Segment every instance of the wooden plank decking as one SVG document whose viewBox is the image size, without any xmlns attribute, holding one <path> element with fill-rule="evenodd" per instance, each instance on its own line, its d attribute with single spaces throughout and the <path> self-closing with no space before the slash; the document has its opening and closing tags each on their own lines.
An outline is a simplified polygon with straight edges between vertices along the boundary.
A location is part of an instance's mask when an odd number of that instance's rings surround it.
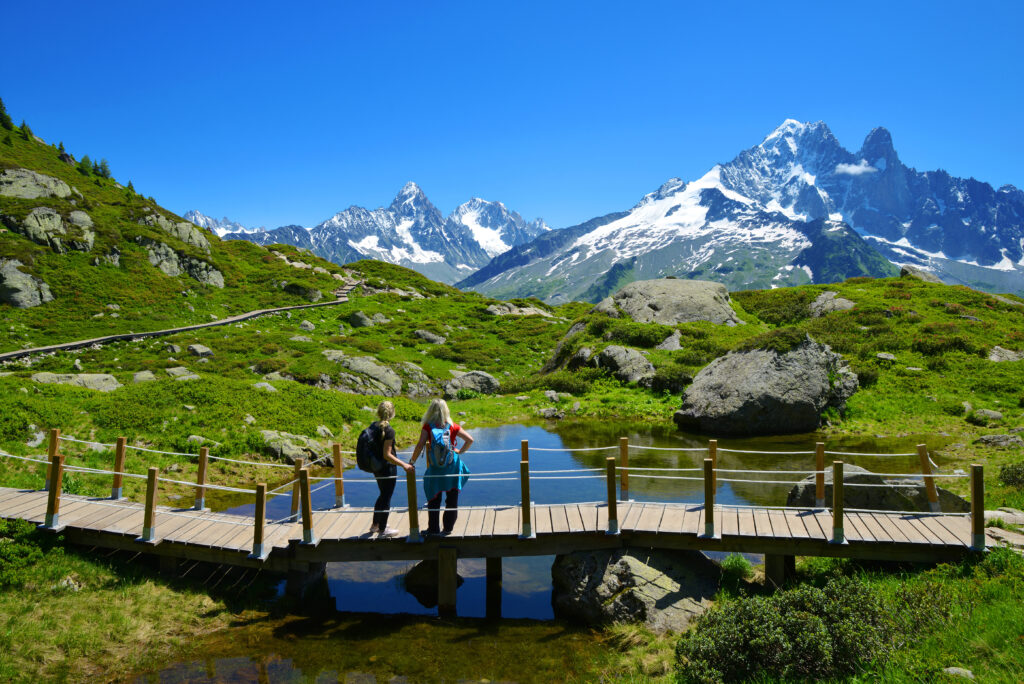
<svg viewBox="0 0 1024 684">
<path fill-rule="evenodd" d="M 455 547 L 460 557 L 543 555 L 632 545 L 662 548 L 923 561 L 953 560 L 971 552 L 971 519 L 956 515 L 847 512 L 844 521 L 846 544 L 831 544 L 833 520 L 828 510 L 792 510 L 719 506 L 715 508 L 716 536 L 704 537 L 705 509 L 699 504 L 617 502 L 620 535 L 606 534 L 608 510 L 604 504 L 533 505 L 531 511 L 533 538 L 522 539 L 521 508 L 513 506 L 461 509 L 453 535 L 411 544 L 406 538 L 410 526 L 405 511 L 392 513 L 391 523 L 404 536 L 380 541 L 368 536 L 372 509 L 350 508 L 313 512 L 315 544 L 302 544 L 302 525 L 292 522 L 268 524 L 265 531 L 266 560 L 249 558 L 253 537 L 252 518 L 226 514 L 157 507 L 153 542 L 141 542 L 143 505 L 125 500 L 114 501 L 63 494 L 58 524 L 69 541 L 111 548 L 132 548 L 162 555 L 283 570 L 311 563 L 369 560 L 423 559 L 436 557 L 438 546 Z M 47 492 L 0 488 L 0 518 L 44 522 Z M 420 509 L 420 520 L 426 521 L 426 510 Z"/>
</svg>

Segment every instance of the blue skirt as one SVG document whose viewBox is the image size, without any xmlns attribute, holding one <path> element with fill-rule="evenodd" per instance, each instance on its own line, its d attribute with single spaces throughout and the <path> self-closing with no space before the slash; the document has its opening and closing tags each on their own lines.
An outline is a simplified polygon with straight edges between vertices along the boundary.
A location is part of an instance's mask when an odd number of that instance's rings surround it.
<svg viewBox="0 0 1024 684">
<path fill-rule="evenodd" d="M 424 475 L 424 493 L 428 501 L 443 492 L 453 489 L 461 490 L 468 479 L 469 471 L 462 460 L 458 456 L 446 467 L 429 465 Z"/>
</svg>

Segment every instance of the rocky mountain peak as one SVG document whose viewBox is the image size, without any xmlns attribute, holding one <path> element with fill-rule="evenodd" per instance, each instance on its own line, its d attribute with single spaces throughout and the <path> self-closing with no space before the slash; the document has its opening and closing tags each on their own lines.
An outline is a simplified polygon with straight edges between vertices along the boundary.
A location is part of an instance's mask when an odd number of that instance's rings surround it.
<svg viewBox="0 0 1024 684">
<path fill-rule="evenodd" d="M 883 170 L 899 161 L 893 143 L 891 135 L 888 130 L 883 127 L 876 127 L 867 135 L 859 153 L 860 157 L 867 161 L 870 165 Z M 878 163 L 879 160 L 886 160 L 884 165 Z"/>
</svg>

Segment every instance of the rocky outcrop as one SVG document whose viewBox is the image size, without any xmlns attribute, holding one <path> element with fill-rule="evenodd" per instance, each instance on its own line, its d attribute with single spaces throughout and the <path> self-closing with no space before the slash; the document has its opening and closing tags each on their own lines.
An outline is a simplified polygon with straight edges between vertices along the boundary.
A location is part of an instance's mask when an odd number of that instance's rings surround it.
<svg viewBox="0 0 1024 684">
<path fill-rule="evenodd" d="M 900 278 L 911 278 L 931 283 L 942 284 L 942 280 L 929 271 L 910 265 L 905 265 L 901 267 L 900 274 Z"/>
<path fill-rule="evenodd" d="M 150 263 L 168 276 L 175 277 L 185 273 L 201 283 L 219 288 L 224 288 L 223 274 L 207 262 L 197 259 L 176 251 L 167 244 L 139 236 L 136 242 L 146 249 Z"/>
<path fill-rule="evenodd" d="M 620 310 L 637 322 L 651 322 L 672 325 L 689 322 L 704 321 L 732 326 L 743 323 L 730 306 L 730 298 L 724 285 L 707 281 L 672 279 L 658 279 L 630 283 L 594 307 L 591 313 L 601 313 L 618 318 Z"/>
<path fill-rule="evenodd" d="M 590 625 L 601 624 L 642 622 L 656 632 L 683 632 L 690 623 L 709 608 L 720 583 L 721 569 L 697 551 L 678 552 L 631 549 L 610 550 L 559 555 L 552 566 L 553 591 L 552 602 L 556 617 Z"/>
<path fill-rule="evenodd" d="M 31 308 L 54 300 L 53 296 L 48 285 L 42 280 L 20 270 L 22 263 L 17 260 L 0 259 L 0 303 L 6 303 L 18 308 Z"/>
<path fill-rule="evenodd" d="M 188 221 L 174 222 L 159 214 L 150 214 L 139 221 L 139 223 L 157 228 L 171 236 L 208 254 L 210 253 L 210 245 L 208 240 L 199 228 Z"/>
<path fill-rule="evenodd" d="M 26 169 L 20 168 L 4 170 L 0 175 L 0 195 L 10 197 L 26 199 L 33 199 L 54 197 L 59 198 L 66 198 L 72 195 L 73 189 L 62 180 Z"/>
<path fill-rule="evenodd" d="M 858 379 L 843 358 L 826 345 L 818 344 L 809 338 L 786 354 L 768 350 L 733 352 L 717 359 L 700 371 L 684 394 L 681 409 L 675 413 L 674 420 L 680 429 L 720 434 L 754 435 L 783 434 L 812 431 L 819 427 L 821 414 L 827 408 L 845 409 L 845 403 L 858 387 Z"/>
<path fill-rule="evenodd" d="M 45 384 L 62 384 L 80 387 L 97 391 L 108 392 L 113 391 L 122 386 L 113 375 L 105 374 L 58 374 L 47 372 L 41 372 L 31 375 L 33 382 Z"/>
<path fill-rule="evenodd" d="M 656 349 L 667 351 L 674 351 L 682 348 L 681 341 L 681 332 L 677 329 L 668 337 L 656 346 Z"/>
<path fill-rule="evenodd" d="M 974 440 L 974 443 L 997 448 L 1024 448 L 1024 441 L 1016 435 L 1002 434 L 991 434 L 984 435 Z"/>
<path fill-rule="evenodd" d="M 996 345 L 991 350 L 988 357 L 988 360 L 994 362 L 1012 362 L 1024 360 L 1024 352 L 1022 352 L 1006 349 Z"/>
<path fill-rule="evenodd" d="M 201 358 L 213 357 L 213 350 L 206 346 L 201 344 L 193 344 L 188 346 L 188 352 L 192 355 Z"/>
<path fill-rule="evenodd" d="M 655 373 L 654 367 L 645 356 L 635 349 L 616 345 L 610 345 L 602 350 L 595 356 L 589 358 L 588 364 L 598 368 L 602 368 L 610 370 L 615 378 L 623 382 L 645 386 L 649 386 Z"/>
<path fill-rule="evenodd" d="M 301 435 L 297 435 L 273 430 L 261 430 L 260 433 L 264 442 L 264 452 L 273 457 L 285 460 L 288 464 L 293 464 L 297 458 L 302 458 L 307 462 L 326 457 L 322 463 L 329 467 L 333 467 L 333 459 L 328 445 L 323 442 Z"/>
<path fill-rule="evenodd" d="M 178 366 L 180 367 L 174 367 L 166 368 L 165 371 L 167 375 L 177 381 L 188 381 L 200 379 L 200 376 L 196 374 L 187 368 Z"/>
<path fill-rule="evenodd" d="M 505 302 L 490 305 L 484 310 L 489 314 L 495 316 L 505 316 L 509 315 L 516 316 L 529 316 L 533 315 L 547 317 L 552 317 L 552 314 L 545 310 L 533 306 L 521 307 L 511 303 Z"/>
<path fill-rule="evenodd" d="M 323 354 L 328 360 L 341 364 L 348 372 L 340 372 L 336 377 L 327 379 L 326 385 L 334 389 L 355 394 L 397 396 L 402 391 L 402 378 L 392 370 L 379 364 L 371 357 L 350 357 L 337 350 L 323 350 Z"/>
<path fill-rule="evenodd" d="M 405 377 L 404 385 L 406 394 L 411 397 L 427 397 L 437 394 L 437 390 L 431 378 L 425 374 L 421 368 L 415 364 L 410 362 L 399 362 L 395 366 L 399 373 Z"/>
<path fill-rule="evenodd" d="M 25 218 L 20 221 L 11 216 L 6 215 L 0 216 L 0 220 L 7 228 L 24 236 L 36 243 L 49 247 L 57 253 L 65 253 L 69 248 L 78 251 L 91 251 L 96 235 L 91 229 L 92 225 L 91 219 L 77 223 L 67 224 L 59 212 L 49 207 L 38 207 L 31 210 Z M 88 219 L 88 215 L 79 210 L 71 214 L 83 216 Z"/>
<path fill-rule="evenodd" d="M 809 305 L 809 311 L 812 317 L 820 317 L 832 312 L 849 310 L 855 308 L 856 304 L 851 301 L 837 296 L 839 292 L 831 291 L 824 291 Z"/>
<path fill-rule="evenodd" d="M 930 512 L 930 506 L 920 478 L 896 478 L 880 476 L 858 466 L 844 464 L 843 477 L 843 498 L 845 507 L 878 510 Z M 815 475 L 810 475 L 794 486 L 788 495 L 786 505 L 800 507 L 814 507 L 816 495 Z M 940 509 L 944 512 L 966 512 L 970 510 L 969 503 L 959 496 L 937 486 Z M 825 501 L 831 504 L 833 495 L 833 468 L 829 465 L 825 470 Z M 869 486 L 854 486 L 850 485 L 873 485 Z"/>
<path fill-rule="evenodd" d="M 347 319 L 349 324 L 355 328 L 372 327 L 374 324 L 371 318 L 361 311 L 355 311 Z"/>
<path fill-rule="evenodd" d="M 444 336 L 439 335 L 426 330 L 417 330 L 413 332 L 415 336 L 431 344 L 437 344 L 435 345 L 445 344 L 446 340 Z"/>
<path fill-rule="evenodd" d="M 498 380 L 491 375 L 482 371 L 474 370 L 460 375 L 460 376 L 444 384 L 444 396 L 448 399 L 452 399 L 456 398 L 459 390 L 464 389 L 470 390 L 482 394 L 494 394 L 500 391 L 500 384 Z"/>
</svg>

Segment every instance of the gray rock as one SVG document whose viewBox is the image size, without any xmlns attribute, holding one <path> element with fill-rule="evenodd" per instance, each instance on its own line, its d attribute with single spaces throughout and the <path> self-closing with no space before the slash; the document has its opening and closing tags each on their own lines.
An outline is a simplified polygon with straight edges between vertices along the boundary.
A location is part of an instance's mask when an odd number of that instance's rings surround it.
<svg viewBox="0 0 1024 684">
<path fill-rule="evenodd" d="M 460 389 L 466 389 L 483 394 L 497 394 L 500 390 L 500 384 L 496 378 L 486 372 L 476 370 L 465 373 L 446 383 L 443 388 L 444 396 L 448 399 L 454 399 Z"/>
<path fill-rule="evenodd" d="M 880 352 L 875 355 L 880 360 L 891 362 L 895 362 L 897 358 L 893 354 L 885 352 Z"/>
<path fill-rule="evenodd" d="M 971 680 L 975 679 L 973 672 L 967 669 L 959 667 L 947 667 L 943 669 L 944 673 L 950 676 L 960 678 Z"/>
<path fill-rule="evenodd" d="M 119 267 L 120 251 L 117 247 L 111 247 L 109 252 L 107 254 L 95 257 L 92 262 L 93 266 L 110 265 L 115 267 Z"/>
<path fill-rule="evenodd" d="M 992 434 L 988 435 L 984 435 L 974 440 L 974 443 L 997 448 L 1020 448 L 1024 447 L 1024 440 L 1015 435 L 1003 434 Z"/>
<path fill-rule="evenodd" d="M 151 214 L 138 221 L 142 224 L 154 227 L 208 254 L 210 253 L 210 245 L 208 240 L 201 230 L 193 224 L 185 221 L 179 222 L 174 222 L 159 214 Z"/>
<path fill-rule="evenodd" d="M 591 625 L 600 624 L 641 622 L 660 634 L 667 631 L 684 632 L 690 623 L 709 609 L 720 582 L 721 569 L 697 551 L 653 551 L 630 548 L 590 552 L 581 552 L 557 556 L 552 568 L 553 589 L 552 603 L 556 617 Z"/>
<path fill-rule="evenodd" d="M 859 508 L 877 510 L 916 511 L 927 512 L 931 510 L 921 479 L 883 477 L 858 466 L 844 464 L 843 491 L 844 505 L 849 508 Z M 816 495 L 815 475 L 810 475 L 803 479 L 790 490 L 787 499 L 786 506 L 814 507 Z M 940 508 L 943 512 L 966 512 L 970 510 L 970 504 L 959 496 L 940 487 L 936 487 Z M 825 476 L 825 501 L 831 503 L 833 495 L 833 467 L 827 466 Z M 865 487 L 848 485 L 887 485 Z"/>
<path fill-rule="evenodd" d="M 372 327 L 374 324 L 371 318 L 361 311 L 357 311 L 348 316 L 348 323 L 355 328 Z"/>
<path fill-rule="evenodd" d="M 176 367 L 166 368 L 165 371 L 168 375 L 177 381 L 187 381 L 199 379 L 199 376 L 187 368 L 178 366 L 180 367 Z"/>
<path fill-rule="evenodd" d="M 167 353 L 174 354 L 178 354 L 182 351 L 179 345 L 168 343 L 164 348 Z"/>
<path fill-rule="evenodd" d="M 508 315 L 517 316 L 529 316 L 533 315 L 545 317 L 552 317 L 552 314 L 542 309 L 533 306 L 521 307 L 508 302 L 503 302 L 490 305 L 484 310 L 489 314 L 495 316 L 504 316 Z"/>
<path fill-rule="evenodd" d="M 92 228 L 94 224 L 89 214 L 81 210 L 75 210 L 70 212 L 68 219 L 73 224 L 82 228 Z"/>
<path fill-rule="evenodd" d="M 547 390 L 544 392 L 544 396 L 551 401 L 558 402 L 560 399 L 558 393 L 552 390 Z"/>
<path fill-rule="evenodd" d="M 105 374 L 57 374 L 46 372 L 41 372 L 31 375 L 32 381 L 43 384 L 62 384 L 80 387 L 97 391 L 108 392 L 113 391 L 122 386 L 113 375 Z"/>
<path fill-rule="evenodd" d="M 341 372 L 337 377 L 337 389 L 356 394 L 396 396 L 402 392 L 402 378 L 394 371 L 384 366 L 379 365 L 373 357 L 349 357 L 339 350 L 323 350 L 322 354 L 329 360 L 340 364 L 350 372 Z"/>
<path fill-rule="evenodd" d="M 671 325 L 697 321 L 709 321 L 716 324 L 735 325 L 743 323 L 731 308 L 729 295 L 724 285 L 705 281 L 673 279 L 658 279 L 630 283 L 610 297 L 602 301 L 593 311 L 611 315 L 618 307 L 637 322 L 653 322 Z"/>
<path fill-rule="evenodd" d="M 279 391 L 272 385 L 266 382 L 254 383 L 253 387 L 259 389 L 263 390 L 270 393 L 275 393 Z"/>
<path fill-rule="evenodd" d="M 912 278 L 931 283 L 942 284 L 942 281 L 935 275 L 929 271 L 910 265 L 904 265 L 900 271 L 900 277 Z"/>
<path fill-rule="evenodd" d="M 329 439 L 333 439 L 335 435 L 327 426 L 323 425 L 319 425 L 316 430 L 318 435 L 321 437 Z"/>
<path fill-rule="evenodd" d="M 1000 295 L 994 294 L 989 295 L 998 301 L 1008 305 L 1020 308 L 1024 308 L 1024 303 L 1014 300 L 1008 298 Z"/>
<path fill-rule="evenodd" d="M 977 409 L 973 414 L 976 418 L 988 422 L 998 422 L 1003 420 L 1003 415 L 1001 412 L 988 409 Z"/>
<path fill-rule="evenodd" d="M 516 400 L 521 402 L 526 401 L 530 398 L 526 395 L 520 395 L 515 397 Z"/>
<path fill-rule="evenodd" d="M 83 371 L 83 367 L 80 359 L 75 359 L 74 364 L 73 362 L 73 367 L 76 371 L 81 372 Z"/>
<path fill-rule="evenodd" d="M 35 448 L 41 445 L 47 438 L 47 433 L 40 431 L 34 433 L 30 439 L 26 442 L 26 446 L 30 448 Z M 33 428 L 35 426 L 30 426 Z"/>
<path fill-rule="evenodd" d="M 117 304 L 111 303 L 112 304 L 107 304 L 105 308 L 111 311 L 120 311 L 121 307 Z"/>
<path fill-rule="evenodd" d="M 246 414 L 243 418 L 243 420 L 247 425 L 251 425 L 255 423 L 256 422 L 256 418 L 250 414 Z"/>
<path fill-rule="evenodd" d="M 649 386 L 655 372 L 654 366 L 636 349 L 614 345 L 610 345 L 590 359 L 590 365 L 611 370 L 615 378 L 623 382 L 645 386 Z"/>
<path fill-rule="evenodd" d="M 962 314 L 957 318 L 974 322 L 981 322 L 981 319 L 972 315 Z"/>
<path fill-rule="evenodd" d="M 581 404 L 578 400 L 572 404 L 573 405 L 572 409 L 574 413 L 578 413 L 581 409 Z"/>
<path fill-rule="evenodd" d="M 809 310 L 812 317 L 820 317 L 832 312 L 849 310 L 855 308 L 856 304 L 849 300 L 838 297 L 838 292 L 832 291 L 824 291 L 809 306 Z"/>
<path fill-rule="evenodd" d="M 5 196 L 26 199 L 33 199 L 54 197 L 59 198 L 69 198 L 72 193 L 72 188 L 62 180 L 26 169 L 20 168 L 4 170 L 0 175 L 0 195 Z"/>
<path fill-rule="evenodd" d="M 133 374 L 133 383 L 137 384 L 141 383 L 146 382 L 156 381 L 158 379 L 152 371 L 144 370 L 145 371 L 140 371 Z"/>
<path fill-rule="evenodd" d="M 673 351 L 681 349 L 681 331 L 676 330 L 655 348 L 659 350 Z"/>
<path fill-rule="evenodd" d="M 992 348 L 988 357 L 988 361 L 999 362 L 1012 362 L 1024 360 L 1024 352 L 1016 351 L 1005 349 L 997 345 Z"/>
<path fill-rule="evenodd" d="M 593 350 L 589 347 L 581 347 L 569 357 L 565 364 L 566 368 L 570 370 L 574 370 L 591 364 L 591 359 L 593 355 Z"/>
<path fill-rule="evenodd" d="M 438 345 L 443 344 L 447 341 L 445 337 L 426 330 L 416 330 L 414 333 L 415 336 L 429 343 Z"/>
<path fill-rule="evenodd" d="M 22 263 L 17 260 L 0 259 L 0 302 L 9 304 L 17 308 L 31 308 L 54 300 L 49 287 L 44 281 L 20 270 Z"/>
<path fill-rule="evenodd" d="M 185 273 L 199 282 L 205 284 L 222 289 L 224 285 L 223 274 L 207 262 L 197 259 L 176 251 L 167 244 L 139 236 L 135 241 L 146 249 L 150 263 L 168 276 L 175 277 Z"/>
<path fill-rule="evenodd" d="M 3 216 L 3 224 L 13 231 L 21 234 L 36 243 L 49 247 L 55 252 L 64 253 L 66 249 L 64 238 L 67 234 L 67 230 L 60 214 L 54 209 L 47 207 L 37 207 L 30 212 L 21 223 L 9 216 Z"/>
<path fill-rule="evenodd" d="M 321 462 L 329 467 L 333 467 L 333 459 L 327 445 L 309 437 L 271 430 L 261 430 L 260 433 L 264 441 L 264 452 L 273 457 L 282 459 L 291 464 L 298 458 L 302 458 L 307 462 L 321 458 L 326 458 Z"/>
<path fill-rule="evenodd" d="M 265 381 L 271 382 L 286 381 L 293 381 L 294 379 L 291 375 L 285 374 L 275 371 L 270 373 L 265 374 L 262 378 Z"/>
<path fill-rule="evenodd" d="M 304 342 L 308 343 L 313 341 L 311 337 L 301 335 L 297 335 L 289 338 L 290 341 L 297 342 Z"/>
<path fill-rule="evenodd" d="M 557 408 L 553 407 L 547 407 L 539 409 L 538 413 L 542 418 L 549 419 L 564 419 L 565 413 Z"/>
<path fill-rule="evenodd" d="M 303 320 L 299 326 L 303 331 L 311 332 L 315 330 L 315 325 L 311 322 L 307 320 Z"/>
<path fill-rule="evenodd" d="M 204 358 L 213 356 L 213 351 L 209 347 L 199 344 L 193 344 L 188 346 L 188 352 L 191 354 L 200 358 Z"/>
<path fill-rule="evenodd" d="M 858 387 L 857 378 L 843 358 L 826 345 L 818 344 L 808 337 L 801 345 L 784 354 L 766 350 L 732 352 L 715 360 L 701 371 L 684 393 L 681 410 L 675 412 L 674 419 L 680 429 L 721 434 L 782 434 L 813 431 L 818 428 L 822 411 L 831 407 L 841 410 Z"/>
<path fill-rule="evenodd" d="M 387 324 L 391 322 L 391 319 L 389 319 L 381 313 L 376 313 L 370 318 L 375 325 L 380 324 Z"/>
</svg>

